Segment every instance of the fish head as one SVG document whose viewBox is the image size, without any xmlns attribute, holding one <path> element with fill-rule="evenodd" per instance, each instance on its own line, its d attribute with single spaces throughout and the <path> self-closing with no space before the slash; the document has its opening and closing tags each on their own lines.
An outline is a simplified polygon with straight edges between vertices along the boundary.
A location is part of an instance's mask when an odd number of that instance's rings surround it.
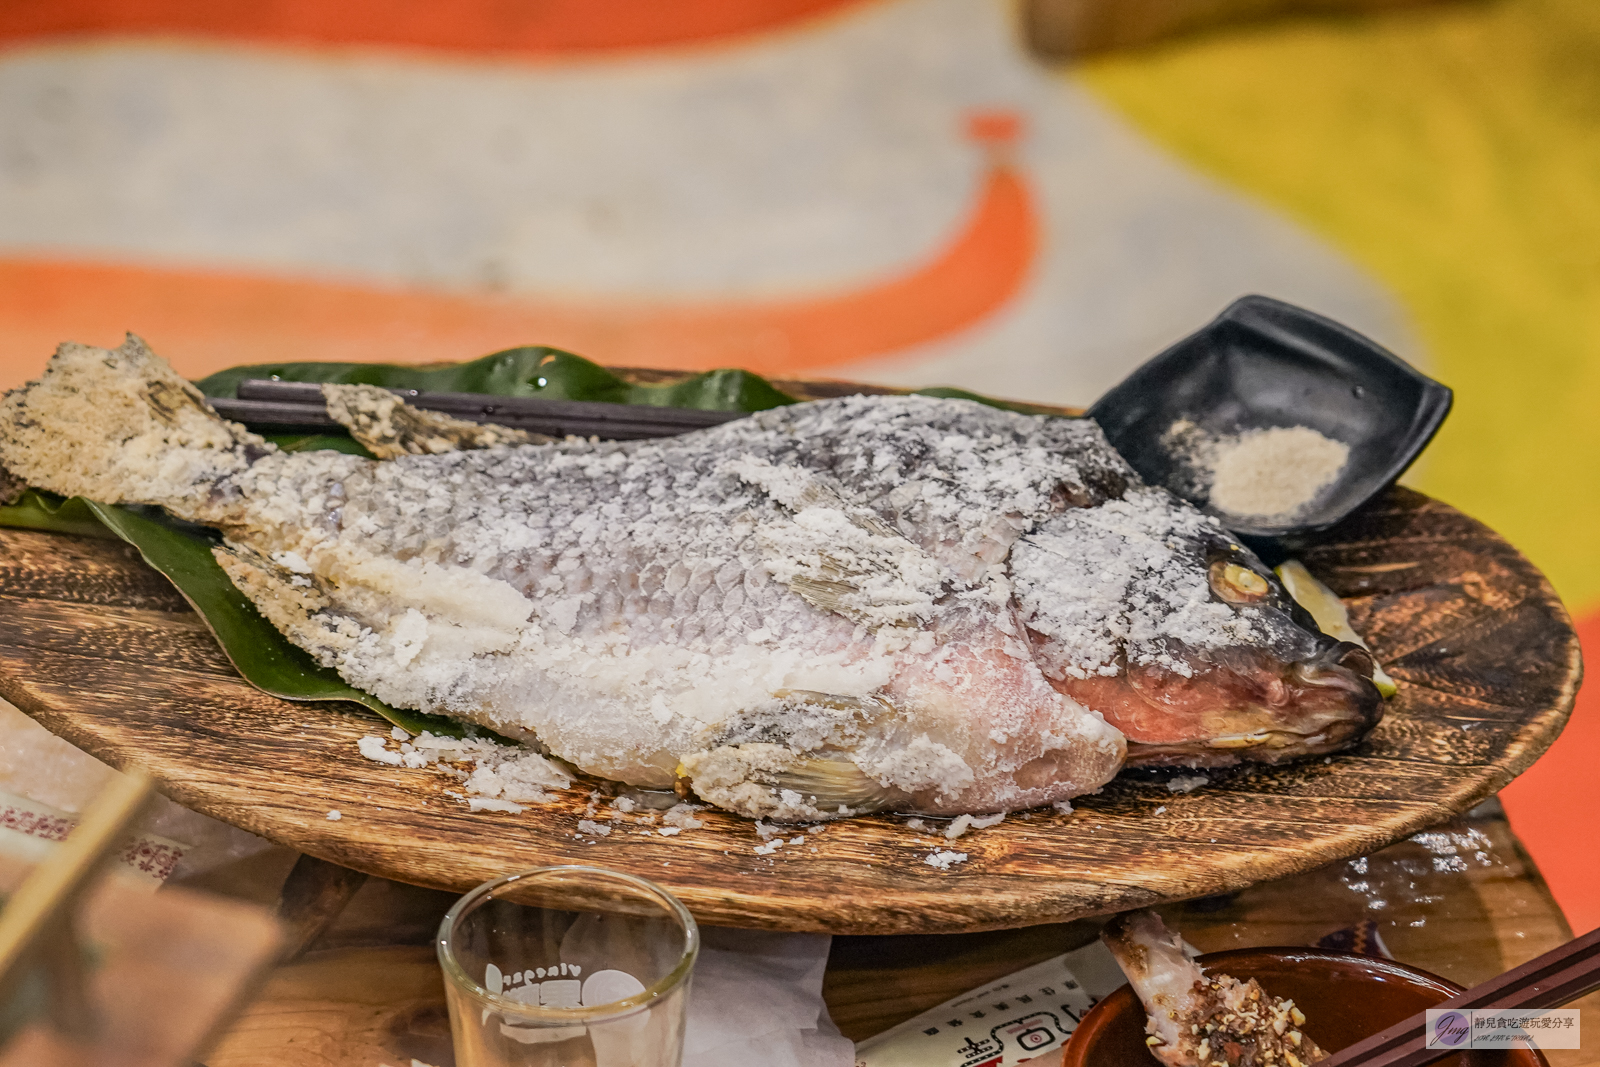
<svg viewBox="0 0 1600 1067">
<path fill-rule="evenodd" d="M 1040 666 L 1057 689 L 1103 716 L 1127 736 L 1129 765 L 1224 766 L 1246 761 L 1274 763 L 1348 748 L 1378 724 L 1383 701 L 1371 678 L 1374 662 L 1366 648 L 1324 635 L 1267 566 L 1214 521 L 1173 500 L 1170 507 L 1183 518 L 1157 531 L 1160 551 L 1144 550 L 1149 572 L 1127 571 L 1115 617 L 1093 621 L 1113 637 L 1098 664 L 1065 661 L 1064 644 L 1036 631 L 1035 644 Z M 1028 614 L 1030 630 L 1049 624 L 1048 611 L 1035 604 Z"/>
<path fill-rule="evenodd" d="M 1325 635 L 1255 554 L 1225 536 L 1205 543 L 1206 581 L 1213 601 L 1250 616 L 1255 641 L 1204 648 L 1187 647 L 1174 640 L 1163 656 L 1129 666 L 1126 677 L 1132 699 L 1125 704 L 1137 724 L 1130 736 L 1130 764 L 1226 765 L 1243 760 L 1271 763 L 1341 750 L 1365 735 L 1381 718 L 1382 700 L 1372 680 L 1374 661 L 1366 648 Z"/>
</svg>

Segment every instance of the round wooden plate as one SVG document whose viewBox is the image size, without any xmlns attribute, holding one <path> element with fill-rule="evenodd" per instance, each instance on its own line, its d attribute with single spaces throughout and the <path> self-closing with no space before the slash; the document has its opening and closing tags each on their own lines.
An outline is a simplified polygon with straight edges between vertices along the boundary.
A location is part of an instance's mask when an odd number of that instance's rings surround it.
<svg viewBox="0 0 1600 1067">
<path fill-rule="evenodd" d="M 312 855 L 399 881 L 461 892 L 505 871 L 546 864 L 586 863 L 630 871 L 667 884 L 704 923 L 859 934 L 972 931 L 1058 921 L 1228 891 L 1374 850 L 1478 803 L 1531 764 L 1560 733 L 1582 676 L 1577 639 L 1564 609 L 1543 576 L 1491 530 L 1445 505 L 1398 488 L 1320 538 L 1301 554 L 1309 568 L 1347 600 L 1354 623 L 1401 686 L 1379 727 L 1353 752 L 1282 768 L 1212 773 L 1212 784 L 1190 793 L 1173 792 L 1152 772 L 1126 772 L 1097 795 L 1079 798 L 1070 814 L 1035 810 L 950 842 L 911 829 L 904 817 L 874 816 L 833 823 L 814 835 L 795 828 L 768 853 L 751 821 L 707 809 L 703 827 L 666 838 L 620 816 L 607 837 L 578 832 L 580 819 L 610 813 L 591 782 L 520 814 L 474 812 L 444 792 L 456 783 L 436 771 L 389 767 L 360 757 L 357 740 L 389 725 L 358 705 L 287 703 L 244 683 L 178 592 L 122 542 L 0 529 L 0 694 L 58 734 L 116 767 L 144 766 L 175 801 Z M 938 847 L 968 855 L 944 871 L 924 861 Z"/>
</svg>

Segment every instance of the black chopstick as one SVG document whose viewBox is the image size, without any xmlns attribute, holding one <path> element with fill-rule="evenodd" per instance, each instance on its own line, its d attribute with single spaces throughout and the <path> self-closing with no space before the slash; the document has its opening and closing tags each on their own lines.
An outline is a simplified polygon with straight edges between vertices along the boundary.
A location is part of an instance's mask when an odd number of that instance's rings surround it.
<svg viewBox="0 0 1600 1067">
<path fill-rule="evenodd" d="M 219 415 L 258 431 L 344 432 L 344 427 L 328 416 L 324 407 L 274 401 L 238 400 L 231 398 L 209 398 L 208 403 Z"/>
<path fill-rule="evenodd" d="M 575 436 L 622 440 L 669 436 L 745 418 L 745 413 L 694 409 L 445 392 L 391 389 L 411 405 L 475 422 L 496 424 L 555 437 Z M 340 426 L 327 415 L 320 384 L 249 379 L 238 383 L 237 398 L 214 398 L 209 402 L 220 415 L 258 430 L 297 432 L 327 432 Z"/>
<path fill-rule="evenodd" d="M 1436 1006 L 1440 1010 L 1538 1011 L 1554 1008 L 1600 988 L 1600 929 L 1595 930 Z M 1417 1014 L 1320 1062 L 1317 1067 L 1420 1067 L 1461 1051 L 1457 1048 L 1426 1049 L 1426 1014 Z"/>
</svg>

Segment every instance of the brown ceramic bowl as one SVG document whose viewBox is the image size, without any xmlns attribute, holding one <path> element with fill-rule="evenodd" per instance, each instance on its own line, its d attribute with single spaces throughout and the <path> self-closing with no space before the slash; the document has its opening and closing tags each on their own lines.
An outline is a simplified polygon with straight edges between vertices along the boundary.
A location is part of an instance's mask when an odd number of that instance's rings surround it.
<svg viewBox="0 0 1600 1067">
<path fill-rule="evenodd" d="M 1211 953 L 1198 958 L 1205 968 L 1244 979 L 1255 978 L 1270 995 L 1292 998 L 1307 1016 L 1304 1031 L 1328 1051 L 1338 1051 L 1464 991 L 1462 987 L 1432 974 L 1388 960 L 1351 954 L 1294 948 L 1259 948 Z M 1156 1067 L 1159 1063 L 1145 1046 L 1145 1012 L 1126 984 L 1105 998 L 1085 1015 L 1064 1049 L 1063 1067 Z M 1549 1067 L 1541 1053 L 1529 1050 L 1463 1052 L 1437 1062 L 1442 1067 Z"/>
</svg>

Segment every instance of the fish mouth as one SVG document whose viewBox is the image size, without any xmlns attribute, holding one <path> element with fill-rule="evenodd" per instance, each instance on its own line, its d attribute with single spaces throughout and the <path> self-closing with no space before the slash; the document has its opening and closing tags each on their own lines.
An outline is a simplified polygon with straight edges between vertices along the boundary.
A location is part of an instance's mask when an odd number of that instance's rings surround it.
<svg viewBox="0 0 1600 1067">
<path fill-rule="evenodd" d="M 1272 764 L 1339 751 L 1356 743 L 1382 719 L 1382 699 L 1370 676 L 1374 664 L 1369 652 L 1357 645 L 1329 640 L 1309 657 L 1288 663 L 1261 649 L 1235 648 L 1211 657 L 1212 665 L 1187 676 L 1156 667 L 1131 667 L 1117 677 L 1066 678 L 1052 681 L 1058 690 L 1101 714 L 1128 737 L 1127 766 L 1222 767 L 1246 761 Z"/>
</svg>

